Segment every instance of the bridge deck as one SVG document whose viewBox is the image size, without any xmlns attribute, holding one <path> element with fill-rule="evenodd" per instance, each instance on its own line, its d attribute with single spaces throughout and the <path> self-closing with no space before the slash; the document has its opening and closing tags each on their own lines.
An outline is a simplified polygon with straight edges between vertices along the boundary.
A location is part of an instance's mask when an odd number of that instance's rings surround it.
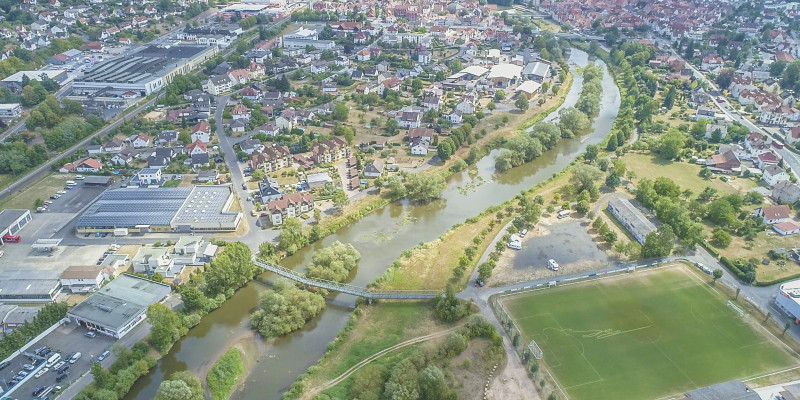
<svg viewBox="0 0 800 400">
<path fill-rule="evenodd" d="M 441 291 L 414 291 L 392 290 L 373 290 L 358 286 L 342 283 L 306 276 L 306 275 L 271 262 L 256 259 L 254 262 L 256 266 L 272 272 L 282 277 L 307 285 L 357 296 L 369 299 L 432 299 L 439 295 Z"/>
</svg>

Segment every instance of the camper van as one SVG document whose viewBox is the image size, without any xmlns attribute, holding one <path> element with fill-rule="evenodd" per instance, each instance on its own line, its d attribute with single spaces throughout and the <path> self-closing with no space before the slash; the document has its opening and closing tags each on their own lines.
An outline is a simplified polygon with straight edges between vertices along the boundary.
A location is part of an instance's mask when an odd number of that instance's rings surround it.
<svg viewBox="0 0 800 400">
<path fill-rule="evenodd" d="M 548 268 L 554 271 L 558 271 L 559 269 L 559 264 L 553 259 L 549 259 L 548 262 Z"/>
<path fill-rule="evenodd" d="M 61 359 L 61 355 L 58 353 L 54 353 L 56 354 L 51 355 L 48 359 L 45 366 L 48 368 L 50 368 L 51 367 Z"/>
</svg>

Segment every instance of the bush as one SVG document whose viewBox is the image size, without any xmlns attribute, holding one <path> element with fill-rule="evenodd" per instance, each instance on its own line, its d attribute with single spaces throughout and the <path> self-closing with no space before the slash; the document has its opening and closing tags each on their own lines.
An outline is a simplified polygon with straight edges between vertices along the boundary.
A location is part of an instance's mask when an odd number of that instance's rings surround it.
<svg viewBox="0 0 800 400">
<path fill-rule="evenodd" d="M 220 357 L 210 370 L 206 378 L 207 384 L 214 400 L 227 399 L 235 385 L 244 371 L 241 355 L 237 349 L 232 348 Z"/>
</svg>

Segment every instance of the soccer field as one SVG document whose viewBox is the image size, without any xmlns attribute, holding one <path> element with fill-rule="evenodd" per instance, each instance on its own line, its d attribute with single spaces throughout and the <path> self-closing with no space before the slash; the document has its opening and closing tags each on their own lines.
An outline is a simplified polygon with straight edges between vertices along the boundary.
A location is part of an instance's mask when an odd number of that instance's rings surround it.
<svg viewBox="0 0 800 400">
<path fill-rule="evenodd" d="M 797 360 L 789 351 L 759 328 L 747 324 L 739 314 L 726 304 L 727 298 L 713 290 L 684 267 L 674 267 L 655 271 L 637 272 L 629 275 L 504 297 L 499 299 L 523 333 L 523 340 L 534 339 L 544 353 L 543 361 L 572 400 L 600 399 L 656 399 L 731 379 L 752 377 L 797 365 Z"/>
</svg>

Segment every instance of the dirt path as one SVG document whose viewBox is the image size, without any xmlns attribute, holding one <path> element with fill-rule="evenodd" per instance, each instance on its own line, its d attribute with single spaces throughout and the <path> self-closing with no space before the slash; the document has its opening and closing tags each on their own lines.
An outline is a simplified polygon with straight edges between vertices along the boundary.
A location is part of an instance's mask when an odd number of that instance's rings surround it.
<svg viewBox="0 0 800 400">
<path fill-rule="evenodd" d="M 515 354 L 507 354 L 507 363 L 500 373 L 498 373 L 490 383 L 488 390 L 486 392 L 486 398 L 492 400 L 539 400 L 541 397 L 535 387 L 531 379 L 527 374 L 525 367 L 521 363 Z"/>
<path fill-rule="evenodd" d="M 382 350 L 363 360 L 352 367 L 339 376 L 317 388 L 310 389 L 304 393 L 300 400 L 310 400 L 323 391 L 335 386 L 343 381 L 360 369 L 376 359 L 390 352 L 415 344 L 438 338 L 448 334 L 459 328 L 461 326 L 414 338 L 408 340 Z"/>
</svg>

